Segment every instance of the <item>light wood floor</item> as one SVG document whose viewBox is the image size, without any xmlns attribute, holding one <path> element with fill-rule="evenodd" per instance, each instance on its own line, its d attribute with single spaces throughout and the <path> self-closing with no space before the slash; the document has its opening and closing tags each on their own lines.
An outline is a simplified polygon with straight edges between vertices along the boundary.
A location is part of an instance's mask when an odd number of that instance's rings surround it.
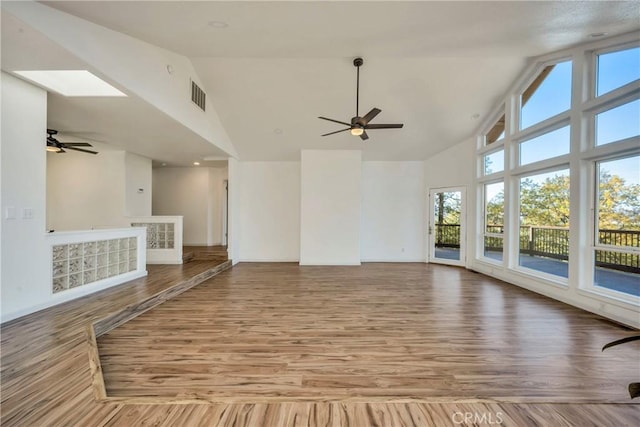
<svg viewBox="0 0 640 427">
<path fill-rule="evenodd" d="M 1 350 L 2 426 L 94 425 L 241 426 L 317 425 L 330 426 L 553 425 L 608 426 L 639 425 L 639 405 L 627 403 L 626 384 L 640 376 L 637 346 L 599 351 L 603 344 L 630 332 L 603 319 L 488 278 L 455 268 L 420 264 L 367 264 L 361 267 L 302 267 L 292 264 L 240 264 L 99 338 L 99 342 L 108 395 L 125 396 L 123 401 L 95 402 L 92 391 L 85 333 L 86 325 L 205 269 L 207 264 L 195 261 L 181 266 L 149 266 L 149 277 L 3 325 Z M 205 404 L 126 404 L 126 396 L 155 396 L 158 402 L 179 394 L 203 394 L 223 403 Z M 477 399 L 519 400 L 527 403 L 489 403 Z M 590 404 L 561 404 L 581 401 L 595 402 Z"/>
</svg>

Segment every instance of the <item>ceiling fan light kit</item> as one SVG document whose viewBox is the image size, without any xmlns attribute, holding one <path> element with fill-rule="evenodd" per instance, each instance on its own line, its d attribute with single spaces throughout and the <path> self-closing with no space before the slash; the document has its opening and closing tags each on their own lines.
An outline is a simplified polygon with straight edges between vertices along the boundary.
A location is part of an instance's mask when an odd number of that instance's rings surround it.
<svg viewBox="0 0 640 427">
<path fill-rule="evenodd" d="M 368 123 L 382 111 L 375 107 L 364 116 L 362 117 L 359 116 L 359 70 L 363 63 L 363 58 L 358 57 L 353 60 L 353 64 L 357 70 L 356 104 L 356 115 L 351 119 L 350 123 L 320 116 L 318 118 L 347 126 L 347 128 L 321 135 L 322 136 L 326 136 L 346 131 L 350 131 L 351 135 L 360 137 L 363 141 L 368 139 L 367 130 L 374 129 L 383 129 L 402 128 L 404 124 L 370 124 Z"/>
</svg>

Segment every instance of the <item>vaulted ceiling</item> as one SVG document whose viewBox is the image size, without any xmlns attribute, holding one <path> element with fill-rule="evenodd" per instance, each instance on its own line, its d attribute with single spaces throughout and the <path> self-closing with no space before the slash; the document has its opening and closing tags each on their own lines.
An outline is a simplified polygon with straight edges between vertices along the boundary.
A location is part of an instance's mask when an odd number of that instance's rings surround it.
<svg viewBox="0 0 640 427">
<path fill-rule="evenodd" d="M 640 14 L 637 2 L 588 1 L 584 2 L 508 2 L 456 1 L 446 2 L 350 1 L 314 2 L 228 1 L 128 1 L 58 1 L 41 3 L 182 55 L 190 59 L 241 160 L 298 160 L 302 149 L 362 149 L 364 160 L 421 160 L 473 136 L 482 121 L 532 57 L 592 40 L 591 34 L 602 33 L 612 36 L 640 28 Z M 51 95 L 49 124 L 60 126 L 71 133 L 93 133 L 96 139 L 116 143 L 157 160 L 188 164 L 193 157 L 218 156 L 220 152 L 138 100 L 80 100 Z M 20 24 L 3 16 L 2 68 L 13 66 L 52 67 L 75 60 L 61 47 L 37 35 L 37 29 L 21 27 L 23 32 L 34 32 L 30 44 L 15 36 Z M 342 127 L 316 118 L 323 115 L 347 122 L 355 114 L 355 70 L 351 60 L 361 55 L 365 62 L 361 69 L 360 114 L 378 106 L 382 111 L 375 121 L 383 123 L 404 122 L 403 130 L 372 130 L 366 143 L 346 132 L 326 137 L 319 136 Z M 187 156 L 177 140 L 193 145 Z M 132 125 L 130 118 L 135 116 L 141 120 Z"/>
</svg>

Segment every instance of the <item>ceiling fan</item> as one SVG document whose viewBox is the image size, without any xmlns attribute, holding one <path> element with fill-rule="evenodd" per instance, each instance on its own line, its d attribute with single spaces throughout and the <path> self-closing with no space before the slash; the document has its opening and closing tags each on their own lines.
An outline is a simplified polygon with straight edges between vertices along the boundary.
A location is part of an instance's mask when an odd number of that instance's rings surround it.
<svg viewBox="0 0 640 427">
<path fill-rule="evenodd" d="M 59 153 L 66 153 L 65 149 L 78 151 L 87 153 L 92 154 L 98 154 L 98 152 L 80 148 L 76 148 L 80 146 L 88 147 L 92 147 L 92 145 L 88 143 L 67 143 L 58 141 L 53 135 L 57 135 L 58 131 L 51 129 L 47 129 L 47 133 L 48 135 L 46 140 L 47 144 L 47 151 Z"/>
<path fill-rule="evenodd" d="M 363 64 L 363 59 L 359 57 L 354 59 L 353 64 L 357 69 L 357 80 L 356 103 L 356 116 L 352 118 L 350 123 L 345 122 L 325 117 L 319 116 L 318 118 L 348 126 L 347 128 L 321 135 L 322 136 L 326 136 L 346 131 L 350 131 L 352 135 L 359 136 L 363 140 L 368 140 L 367 130 L 376 129 L 381 129 L 402 128 L 404 124 L 370 124 L 369 122 L 379 114 L 381 110 L 377 108 L 374 108 L 361 118 L 359 115 L 359 69 Z"/>
</svg>

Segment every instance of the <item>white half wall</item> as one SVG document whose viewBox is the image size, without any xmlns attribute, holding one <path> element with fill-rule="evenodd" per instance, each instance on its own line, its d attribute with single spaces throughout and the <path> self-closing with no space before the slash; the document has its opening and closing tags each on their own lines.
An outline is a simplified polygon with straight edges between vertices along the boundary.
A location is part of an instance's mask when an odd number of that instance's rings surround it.
<svg viewBox="0 0 640 427">
<path fill-rule="evenodd" d="M 361 256 L 363 262 L 424 262 L 426 258 L 425 210 L 427 201 L 424 176 L 424 162 L 418 161 L 368 161 L 362 163 L 362 211 L 361 234 Z"/>
<path fill-rule="evenodd" d="M 362 167 L 361 166 L 361 150 L 303 150 L 301 166 L 301 222 L 300 265 L 360 265 L 360 232 Z"/>
<path fill-rule="evenodd" d="M 240 214 L 240 246 L 239 261 L 267 261 L 278 262 L 299 260 L 300 252 L 300 162 L 240 162 L 241 181 L 240 202 L 242 208 Z"/>
<path fill-rule="evenodd" d="M 153 169 L 153 182 L 152 215 L 183 216 L 183 241 L 186 246 L 202 246 L 219 245 L 222 241 L 222 215 L 224 191 L 224 181 L 227 176 L 227 169 L 200 167 L 186 168 L 170 167 Z"/>
<path fill-rule="evenodd" d="M 1 312 L 3 320 L 32 306 L 45 303 L 52 296 L 50 254 L 50 248 L 46 243 L 46 154 L 44 140 L 47 124 L 47 95 L 45 91 L 3 72 L 1 80 L 1 191 L 2 236 L 1 243 Z"/>
</svg>

